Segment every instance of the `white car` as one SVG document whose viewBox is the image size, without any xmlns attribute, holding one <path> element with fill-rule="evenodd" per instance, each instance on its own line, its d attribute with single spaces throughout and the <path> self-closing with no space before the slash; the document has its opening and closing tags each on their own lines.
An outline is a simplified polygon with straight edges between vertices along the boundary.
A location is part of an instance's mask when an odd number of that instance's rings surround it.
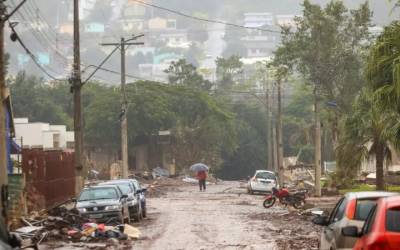
<svg viewBox="0 0 400 250">
<path fill-rule="evenodd" d="M 272 192 L 272 188 L 278 186 L 278 183 L 276 175 L 274 172 L 265 170 L 257 170 L 253 177 L 252 176 L 248 182 L 247 187 L 248 193 L 252 194 L 256 192 Z"/>
</svg>

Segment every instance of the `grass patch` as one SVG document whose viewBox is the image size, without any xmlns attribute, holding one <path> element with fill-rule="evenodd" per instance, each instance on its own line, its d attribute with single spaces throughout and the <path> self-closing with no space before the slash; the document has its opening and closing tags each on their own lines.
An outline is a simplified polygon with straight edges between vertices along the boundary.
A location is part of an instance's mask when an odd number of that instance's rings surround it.
<svg viewBox="0 0 400 250">
<path fill-rule="evenodd" d="M 339 190 L 340 194 L 344 194 L 348 192 L 356 192 L 371 191 L 375 191 L 376 189 L 375 185 L 362 184 L 360 185 L 354 186 L 353 188 L 349 189 L 343 189 Z M 396 192 L 400 192 L 400 186 L 396 186 L 390 185 L 388 186 L 387 187 L 387 191 Z"/>
</svg>

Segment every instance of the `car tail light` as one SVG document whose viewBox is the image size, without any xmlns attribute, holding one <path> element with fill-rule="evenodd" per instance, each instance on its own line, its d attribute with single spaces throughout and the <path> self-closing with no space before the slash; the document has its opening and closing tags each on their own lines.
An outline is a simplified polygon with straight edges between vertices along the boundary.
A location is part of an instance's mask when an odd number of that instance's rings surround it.
<svg viewBox="0 0 400 250">
<path fill-rule="evenodd" d="M 351 220 L 354 219 L 356 207 L 357 202 L 356 199 L 352 199 L 354 200 L 350 200 L 349 204 L 347 205 L 346 212 L 346 217 Z"/>
</svg>

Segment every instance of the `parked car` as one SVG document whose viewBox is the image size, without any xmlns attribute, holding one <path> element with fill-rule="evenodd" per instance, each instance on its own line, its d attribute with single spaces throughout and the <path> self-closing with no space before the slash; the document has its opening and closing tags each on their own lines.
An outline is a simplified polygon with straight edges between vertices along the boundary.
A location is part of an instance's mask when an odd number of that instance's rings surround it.
<svg viewBox="0 0 400 250">
<path fill-rule="evenodd" d="M 135 189 L 135 192 L 138 200 L 140 200 L 142 212 L 142 216 L 143 218 L 147 217 L 147 213 L 146 200 L 145 194 L 147 190 L 146 188 L 142 188 L 139 181 L 136 179 L 123 179 L 120 181 L 127 181 L 131 182 Z"/>
<path fill-rule="evenodd" d="M 132 181 L 134 185 L 140 201 L 141 203 L 142 211 L 142 215 L 145 219 L 147 217 L 147 213 L 146 200 L 145 194 L 147 190 L 146 188 L 142 188 L 139 181 L 135 179 L 128 179 Z"/>
<path fill-rule="evenodd" d="M 361 231 L 356 226 L 350 226 L 343 228 L 342 233 L 348 237 L 361 237 L 356 243 L 353 249 L 358 250 L 373 250 L 377 249 L 388 250 L 396 250 L 400 248 L 400 196 L 393 197 L 381 198 L 371 210 Z"/>
<path fill-rule="evenodd" d="M 130 219 L 127 201 L 128 196 L 124 194 L 118 186 L 112 185 L 103 185 L 101 186 L 92 186 L 84 188 L 81 192 L 76 202 L 76 208 L 79 212 L 82 217 L 84 217 L 95 220 L 98 222 L 106 222 L 115 219 L 122 223 L 129 223 Z"/>
<path fill-rule="evenodd" d="M 274 187 L 278 187 L 278 183 L 276 175 L 274 172 L 265 170 L 257 170 L 254 175 L 254 176 L 249 179 L 247 186 L 248 193 L 252 194 L 256 192 L 272 192 L 272 188 Z"/>
<path fill-rule="evenodd" d="M 102 183 L 98 184 L 101 185 L 117 185 L 122 191 L 124 195 L 125 193 L 128 197 L 127 199 L 130 217 L 134 219 L 134 221 L 139 222 L 142 220 L 143 216 L 142 208 L 140 200 L 140 196 L 137 191 L 137 189 L 132 181 L 128 180 L 111 180 L 113 181 L 109 181 Z"/>
<path fill-rule="evenodd" d="M 319 249 L 323 250 L 342 249 L 352 249 L 356 242 L 357 238 L 346 236 L 342 234 L 342 229 L 348 226 L 354 226 L 361 230 L 367 217 L 371 210 L 375 205 L 378 199 L 382 197 L 386 197 L 396 195 L 396 193 L 384 192 L 349 192 L 342 198 L 338 202 L 329 216 L 319 216 L 314 219 L 313 222 L 318 225 L 325 226 L 321 234 L 319 245 Z"/>
</svg>

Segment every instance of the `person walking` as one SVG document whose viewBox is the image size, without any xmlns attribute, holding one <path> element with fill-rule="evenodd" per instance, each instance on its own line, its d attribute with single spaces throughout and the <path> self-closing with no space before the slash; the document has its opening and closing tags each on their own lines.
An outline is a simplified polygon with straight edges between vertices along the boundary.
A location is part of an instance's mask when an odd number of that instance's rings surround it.
<svg viewBox="0 0 400 250">
<path fill-rule="evenodd" d="M 207 175 L 207 171 L 198 171 L 197 174 L 197 178 L 199 182 L 200 193 L 202 191 L 206 191 L 206 183 Z"/>
</svg>

